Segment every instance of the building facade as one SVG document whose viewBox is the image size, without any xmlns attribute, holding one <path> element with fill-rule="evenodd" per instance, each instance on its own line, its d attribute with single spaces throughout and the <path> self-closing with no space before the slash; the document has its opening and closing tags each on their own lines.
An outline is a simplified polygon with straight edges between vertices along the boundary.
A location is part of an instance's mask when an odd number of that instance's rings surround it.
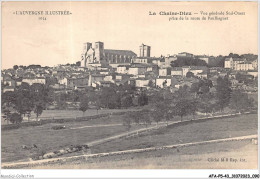
<svg viewBox="0 0 260 179">
<path fill-rule="evenodd" d="M 139 58 L 140 57 L 150 57 L 151 53 L 150 55 L 151 49 L 151 47 L 147 45 L 142 44 L 139 48 L 140 50 Z"/>
<path fill-rule="evenodd" d="M 132 58 L 134 58 L 137 56 L 134 52 L 127 50 L 118 50 L 104 49 L 104 43 L 102 42 L 96 42 L 92 44 L 93 43 L 86 42 L 88 43 L 84 43 L 84 47 L 83 52 L 81 56 L 81 67 L 92 69 L 91 68 L 106 66 L 110 65 L 116 68 L 118 64 L 119 65 L 126 64 L 130 64 Z M 114 64 L 116 65 L 111 65 Z"/>
<path fill-rule="evenodd" d="M 246 61 L 246 59 L 242 58 L 235 58 L 229 57 L 231 58 L 226 58 L 224 64 L 224 68 L 227 68 L 235 70 L 236 65 L 242 63 Z"/>
</svg>

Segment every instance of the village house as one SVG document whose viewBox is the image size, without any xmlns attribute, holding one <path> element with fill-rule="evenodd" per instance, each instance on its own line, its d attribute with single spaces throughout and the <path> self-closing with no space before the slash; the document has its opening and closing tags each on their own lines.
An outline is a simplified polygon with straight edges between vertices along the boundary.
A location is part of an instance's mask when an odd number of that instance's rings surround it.
<svg viewBox="0 0 260 179">
<path fill-rule="evenodd" d="M 28 83 L 30 85 L 37 83 L 42 84 L 46 84 L 46 78 L 44 77 L 35 77 L 31 78 L 23 78 L 22 82 Z"/>
<path fill-rule="evenodd" d="M 130 65 L 118 65 L 117 68 L 116 72 L 119 73 L 123 74 L 127 74 L 129 69 Z"/>
<path fill-rule="evenodd" d="M 78 87 L 87 86 L 88 84 L 88 78 L 86 77 L 78 77 L 75 76 L 71 77 L 66 77 L 63 79 L 59 80 L 59 84 L 63 84 L 64 85 L 68 88 L 73 88 L 73 89 Z"/>
<path fill-rule="evenodd" d="M 168 68 L 166 67 L 171 67 L 171 62 L 175 61 L 176 59 L 177 61 L 177 56 L 175 55 L 172 56 L 168 55 L 168 56 L 164 58 L 164 64 L 161 60 L 161 62 L 160 66 L 163 67 Z"/>
<path fill-rule="evenodd" d="M 190 73 L 191 71 L 196 77 L 197 75 L 197 74 L 205 72 L 203 73 L 206 73 L 208 69 L 206 66 L 190 66 L 189 69 Z"/>
<path fill-rule="evenodd" d="M 149 79 L 145 78 L 139 78 L 135 79 L 135 86 L 138 88 L 147 88 L 149 83 Z"/>
<path fill-rule="evenodd" d="M 106 70 L 99 70 L 98 72 L 99 74 L 108 75 L 110 74 L 110 72 Z"/>
<path fill-rule="evenodd" d="M 100 88 L 101 87 L 110 87 L 115 84 L 110 81 L 99 81 L 95 84 L 98 84 Z"/>
<path fill-rule="evenodd" d="M 166 87 L 175 86 L 173 85 L 177 83 L 177 79 L 173 77 L 167 76 L 161 76 L 157 78 L 156 78 L 155 82 L 157 83 L 155 84 L 157 88 L 158 87 L 162 88 Z"/>
<path fill-rule="evenodd" d="M 7 86 L 15 87 L 16 85 L 16 83 L 12 76 L 11 76 L 8 74 L 2 74 L 1 78 L 2 84 L 6 85 Z"/>
<path fill-rule="evenodd" d="M 171 75 L 174 76 L 182 76 L 183 72 L 182 67 L 175 67 L 171 69 Z"/>
<path fill-rule="evenodd" d="M 206 72 L 203 72 L 196 74 L 196 76 L 202 79 L 205 79 L 203 78 L 207 79 L 208 77 L 208 73 Z"/>
<path fill-rule="evenodd" d="M 27 71 L 23 74 L 23 78 L 32 78 L 36 77 L 36 74 L 32 71 Z"/>
<path fill-rule="evenodd" d="M 139 75 L 144 74 L 147 70 L 147 68 L 148 66 L 144 64 L 136 64 L 132 65 L 130 68 L 129 66 L 128 74 L 135 75 Z"/>
<path fill-rule="evenodd" d="M 254 70 L 250 70 L 246 73 L 249 75 L 251 75 L 255 77 L 258 77 L 258 71 Z"/>
<path fill-rule="evenodd" d="M 229 57 L 231 58 L 226 58 L 224 64 L 224 68 L 227 68 L 235 70 L 236 66 L 236 65 L 247 61 L 246 60 L 245 58 L 235 58 Z"/>
<path fill-rule="evenodd" d="M 159 76 L 166 76 L 171 75 L 171 68 L 163 68 L 159 69 Z"/>
<path fill-rule="evenodd" d="M 210 65 L 214 62 L 215 58 L 214 56 L 200 55 L 196 56 L 196 58 L 197 58 L 204 61 L 209 65 Z"/>
<path fill-rule="evenodd" d="M 228 75 L 228 72 L 222 71 L 223 72 L 219 72 L 218 75 L 218 76 L 223 78 L 224 77 Z"/>
<path fill-rule="evenodd" d="M 165 61 L 164 57 L 137 57 L 133 59 L 132 58 L 132 63 L 135 64 L 152 64 L 156 65 L 160 67 L 163 67 L 165 65 Z"/>
<path fill-rule="evenodd" d="M 158 76 L 158 73 L 151 71 L 145 73 L 144 78 L 146 78 L 152 80 L 153 84 L 155 84 L 155 80 Z"/>
<path fill-rule="evenodd" d="M 117 85 L 124 84 L 128 83 L 129 79 L 133 76 L 132 75 L 124 74 L 117 74 L 115 77 L 114 83 Z"/>
<path fill-rule="evenodd" d="M 185 52 L 181 52 L 180 54 L 179 52 L 177 56 L 182 57 L 193 57 L 193 54 Z"/>
<path fill-rule="evenodd" d="M 145 64 L 152 63 L 153 57 L 135 57 L 137 58 L 133 58 L 131 61 L 131 63 L 138 63 Z"/>
<path fill-rule="evenodd" d="M 182 81 L 184 82 L 180 82 L 173 87 L 180 89 L 178 88 L 182 87 L 187 86 L 190 88 L 193 83 L 190 81 Z"/>
<path fill-rule="evenodd" d="M 88 86 L 96 87 L 96 83 L 102 81 L 104 81 L 104 79 L 106 75 L 98 74 L 91 74 L 90 76 L 89 74 Z"/>
<path fill-rule="evenodd" d="M 240 71 L 244 71 L 253 70 L 254 69 L 252 63 L 248 62 L 241 62 L 243 63 L 236 64 L 236 67 L 235 65 L 234 70 Z"/>
<path fill-rule="evenodd" d="M 104 79 L 102 80 L 107 81 L 113 82 L 112 81 L 114 80 L 113 75 L 109 74 L 111 75 L 105 75 Z"/>
<path fill-rule="evenodd" d="M 22 78 L 17 78 L 16 80 L 15 78 L 16 84 L 16 86 L 20 86 L 22 83 Z"/>
<path fill-rule="evenodd" d="M 207 73 L 208 69 L 206 66 L 184 66 L 182 67 L 175 67 L 171 69 L 171 75 L 174 76 L 181 76 L 185 77 L 186 76 L 188 72 L 192 72 L 196 77 L 198 74 L 200 78 L 201 76 L 205 77 L 205 73 Z"/>
<path fill-rule="evenodd" d="M 258 69 L 258 58 L 256 59 L 251 62 L 252 64 L 253 69 L 256 70 Z"/>
<path fill-rule="evenodd" d="M 183 66 L 182 69 L 182 75 L 185 76 L 186 76 L 188 72 L 192 72 L 195 76 L 200 73 L 207 72 L 207 69 L 209 69 L 205 66 Z"/>
</svg>

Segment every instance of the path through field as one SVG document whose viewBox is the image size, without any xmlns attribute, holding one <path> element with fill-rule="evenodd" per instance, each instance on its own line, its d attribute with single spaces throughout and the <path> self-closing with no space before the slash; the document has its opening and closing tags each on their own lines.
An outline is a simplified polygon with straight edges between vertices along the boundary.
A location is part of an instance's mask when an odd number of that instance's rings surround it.
<svg viewBox="0 0 260 179">
<path fill-rule="evenodd" d="M 197 145 L 209 144 L 214 143 L 224 142 L 235 141 L 245 140 L 256 139 L 258 138 L 258 135 L 250 135 L 248 136 L 244 136 L 229 138 L 220 139 L 205 141 L 188 143 L 171 145 L 165 146 L 148 148 L 140 149 L 135 149 L 122 151 L 118 151 L 106 153 L 91 154 L 85 155 L 75 156 L 67 157 L 63 157 L 50 159 L 46 159 L 38 161 L 21 162 L 7 163 L 2 163 L 2 168 L 7 168 L 19 166 L 24 165 L 28 166 L 29 165 L 36 165 L 56 162 L 69 160 L 70 159 L 82 159 L 92 157 L 101 157 L 113 155 L 119 155 L 132 153 L 136 153 L 152 151 L 170 149 L 170 148 L 187 147 Z"/>
</svg>

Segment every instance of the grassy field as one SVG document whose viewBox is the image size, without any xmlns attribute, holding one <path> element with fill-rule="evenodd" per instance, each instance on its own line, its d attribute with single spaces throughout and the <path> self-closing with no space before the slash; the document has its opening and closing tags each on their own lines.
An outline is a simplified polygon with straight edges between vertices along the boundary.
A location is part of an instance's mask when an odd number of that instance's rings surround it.
<svg viewBox="0 0 260 179">
<path fill-rule="evenodd" d="M 138 108 L 131 108 L 127 109 L 106 109 L 98 110 L 98 112 L 94 109 L 90 109 L 85 112 L 83 116 L 83 112 L 78 110 L 44 110 L 42 114 L 39 117 L 39 119 L 44 119 L 61 118 L 72 118 L 86 116 L 93 116 L 99 114 L 115 113 L 120 112 L 129 111 L 138 110 Z M 31 114 L 30 121 L 32 121 L 36 119 L 36 115 L 32 112 Z M 5 120 L 2 118 L 1 119 L 1 124 L 7 124 L 7 121 L 3 121 Z M 26 117 L 24 117 L 24 122 L 28 122 L 28 118 Z"/>
<path fill-rule="evenodd" d="M 160 130 L 149 132 L 151 133 L 144 134 L 136 138 L 121 139 L 102 144 L 102 145 L 95 146 L 91 149 L 93 153 L 97 153 L 115 151 L 133 149 L 151 147 L 184 143 L 201 141 L 217 139 L 222 138 L 235 137 L 249 135 L 257 134 L 257 130 L 258 122 L 257 114 L 248 114 L 250 115 L 235 116 L 237 117 L 229 118 L 217 119 L 200 122 L 194 122 L 183 125 L 175 126 L 169 126 Z"/>
<path fill-rule="evenodd" d="M 248 97 L 254 99 L 255 103 L 258 103 L 258 93 L 256 92 L 257 93 L 252 93 L 248 94 Z"/>
<path fill-rule="evenodd" d="M 77 160 L 69 162 L 61 162 L 53 164 L 44 165 L 32 167 L 35 169 L 105 169 L 257 169 L 257 145 L 251 144 L 251 141 L 236 141 L 220 143 L 216 143 L 203 145 L 193 146 L 178 149 L 171 149 L 141 153 L 119 155 L 115 156 L 109 156 L 97 158 L 90 158 L 86 160 Z M 228 158 L 228 161 L 220 162 L 222 157 Z M 213 162 L 209 160 L 215 158 L 220 160 L 217 162 Z M 233 159 L 238 160 L 235 163 Z M 244 161 L 240 161 L 240 159 L 244 159 Z"/>
<path fill-rule="evenodd" d="M 89 121 L 75 122 L 68 122 L 60 124 L 55 124 L 51 123 L 40 126 L 32 127 L 24 127 L 13 130 L 2 131 L 2 162 L 6 162 L 15 161 L 23 159 L 28 160 L 29 157 L 42 152 L 51 152 L 73 145 L 79 145 L 119 134 L 126 132 L 126 128 L 120 125 L 104 127 L 101 126 L 97 127 L 77 128 L 81 127 L 94 125 L 121 124 L 124 117 L 123 115 L 112 115 L 110 119 L 106 117 Z M 132 149 L 175 144 L 208 140 L 221 138 L 241 136 L 255 134 L 257 133 L 257 114 L 250 114 L 248 115 L 238 116 L 231 118 L 216 119 L 202 122 L 192 122 L 184 125 L 172 126 L 144 134 L 136 138 L 120 139 L 92 147 L 91 148 L 91 153 L 97 153 Z M 65 125 L 67 129 L 59 130 L 50 129 L 56 125 Z M 31 147 L 34 143 L 38 147 L 26 150 L 21 147 L 24 145 Z M 133 125 L 130 130 L 135 130 L 140 128 L 144 128 L 146 126 Z M 83 153 L 78 153 L 79 155 Z"/>
<path fill-rule="evenodd" d="M 90 126 L 94 125 L 107 124 L 122 124 L 122 115 L 114 115 L 110 118 L 106 117 L 89 121 L 75 122 L 68 122 L 60 124 L 55 124 L 51 123 L 40 126 L 30 127 L 23 127 L 18 129 L 12 130 L 2 131 L 1 139 L 2 139 L 1 147 L 2 157 L 2 162 L 6 162 L 19 160 L 24 159 L 28 160 L 28 157 L 43 152 L 50 152 L 67 147 L 71 145 L 81 145 L 85 143 L 115 135 L 120 134 L 127 131 L 125 127 L 121 125 L 104 127 L 96 127 L 78 128 L 79 127 Z M 53 130 L 52 127 L 57 125 L 62 125 L 66 126 L 66 129 L 60 130 Z M 30 150 L 21 149 L 24 144 L 25 145 L 31 147 L 34 145 L 32 144 L 36 144 L 37 148 L 33 148 Z M 134 130 L 145 127 L 144 126 L 132 126 L 131 130 Z M 70 129 L 72 128 L 76 128 L 78 129 Z"/>
</svg>

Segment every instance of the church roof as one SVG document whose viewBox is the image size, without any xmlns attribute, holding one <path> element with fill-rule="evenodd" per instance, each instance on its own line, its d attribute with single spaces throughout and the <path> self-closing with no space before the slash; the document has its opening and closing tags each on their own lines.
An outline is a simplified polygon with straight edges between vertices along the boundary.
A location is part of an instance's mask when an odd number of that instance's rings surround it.
<svg viewBox="0 0 260 179">
<path fill-rule="evenodd" d="M 107 53 L 117 55 L 124 55 L 131 56 L 135 56 L 137 55 L 133 52 L 129 50 L 118 50 L 104 49 L 104 53 Z"/>
</svg>

